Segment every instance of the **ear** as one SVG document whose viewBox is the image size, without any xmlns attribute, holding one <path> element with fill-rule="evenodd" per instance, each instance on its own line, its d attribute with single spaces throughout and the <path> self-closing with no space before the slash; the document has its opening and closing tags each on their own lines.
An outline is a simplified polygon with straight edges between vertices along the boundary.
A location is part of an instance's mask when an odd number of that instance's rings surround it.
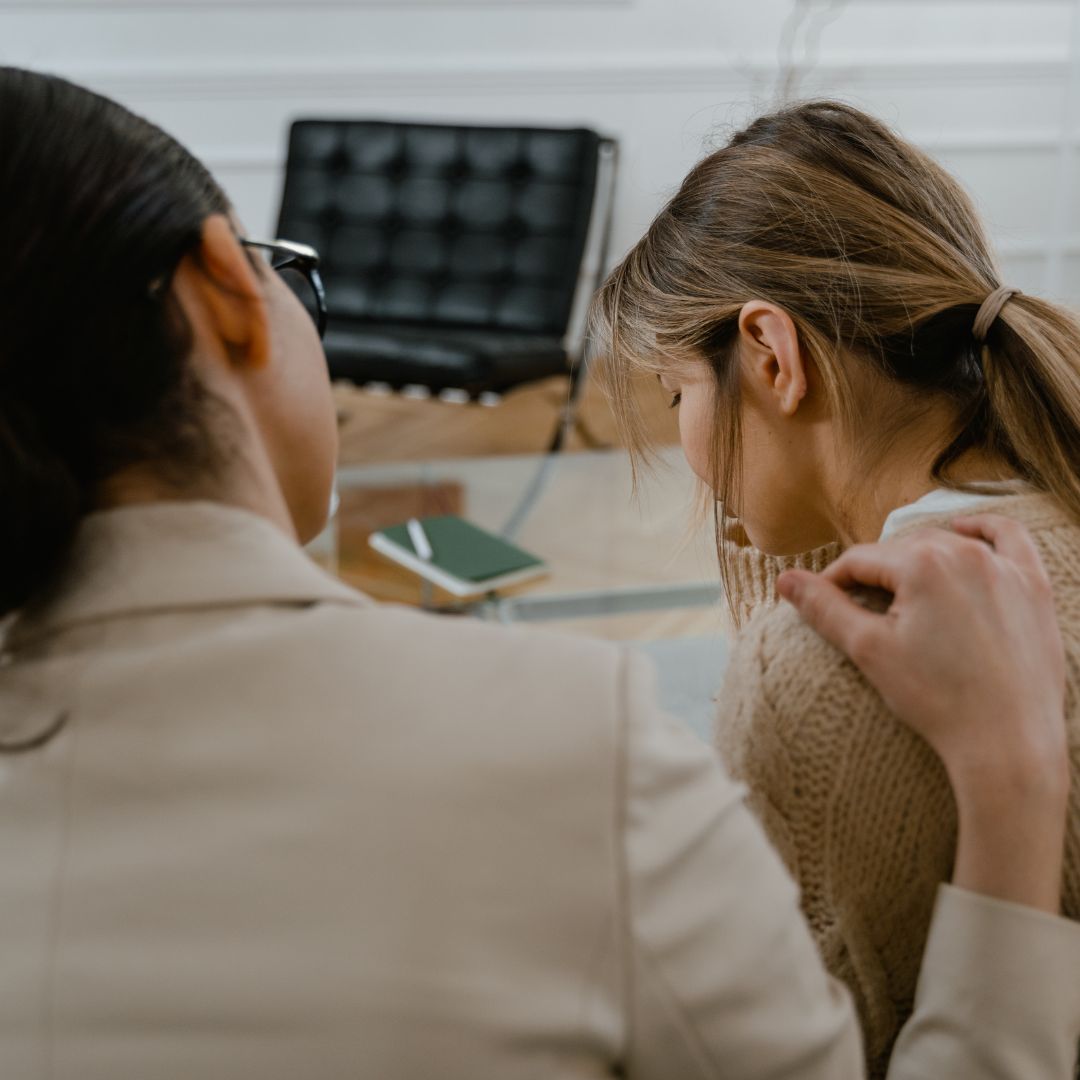
<svg viewBox="0 0 1080 1080">
<path fill-rule="evenodd" d="M 243 368 L 261 368 L 270 361 L 270 323 L 264 288 L 254 264 L 238 240 L 232 225 L 226 215 L 216 214 L 204 220 L 199 248 L 184 258 L 178 268 L 174 283 L 188 302 L 196 304 L 204 330 L 219 341 L 230 364 Z"/>
<path fill-rule="evenodd" d="M 739 315 L 738 327 L 745 374 L 766 400 L 773 401 L 781 415 L 793 416 L 807 392 L 807 373 L 793 319 L 781 308 L 765 301 L 752 300 L 744 304 Z"/>
</svg>

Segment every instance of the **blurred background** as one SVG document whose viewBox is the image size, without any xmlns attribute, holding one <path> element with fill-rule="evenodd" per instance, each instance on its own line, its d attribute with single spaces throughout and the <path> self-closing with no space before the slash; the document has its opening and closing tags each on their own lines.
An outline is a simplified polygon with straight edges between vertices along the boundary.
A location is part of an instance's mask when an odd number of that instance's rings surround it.
<svg viewBox="0 0 1080 1080">
<path fill-rule="evenodd" d="M 0 0 L 0 61 L 57 72 L 107 93 L 163 125 L 200 155 L 225 185 L 250 230 L 269 235 L 277 219 L 289 121 L 301 115 L 587 126 L 619 139 L 622 154 L 611 254 L 627 249 L 705 147 L 783 96 L 837 95 L 879 114 L 946 163 L 971 189 L 992 228 L 1009 282 L 1071 300 L 1080 295 L 1080 228 L 1074 159 L 1080 134 L 1079 5 L 1069 0 L 472 0 Z"/>
<path fill-rule="evenodd" d="M 840 96 L 883 117 L 946 164 L 971 191 L 990 226 L 1008 283 L 1072 303 L 1080 299 L 1080 204 L 1076 160 L 1080 135 L 1080 2 L 1074 0 L 419 0 L 0 0 L 0 61 L 56 72 L 98 89 L 161 124 L 195 151 L 224 184 L 250 233 L 270 237 L 277 231 L 291 121 L 311 117 L 589 128 L 618 141 L 619 157 L 607 266 L 631 245 L 695 160 L 758 112 L 788 98 L 816 95 Z M 540 449 L 547 442 L 552 411 L 566 396 L 565 380 L 538 380 L 508 395 L 497 419 L 477 409 L 435 411 L 417 406 L 426 388 L 374 400 L 357 379 L 339 387 L 345 460 Z M 581 408 L 586 430 L 571 433 L 570 446 L 608 445 L 616 436 L 594 391 L 586 386 Z M 675 428 L 657 398 L 648 402 L 659 438 L 672 439 Z M 581 294 L 595 283 L 597 245 L 581 263 Z M 580 332 L 581 297 L 568 333 Z"/>
<path fill-rule="evenodd" d="M 636 240 L 697 158 L 759 112 L 796 97 L 835 95 L 879 115 L 944 163 L 971 191 L 997 244 L 1004 282 L 1074 304 L 1080 300 L 1080 0 L 223 0 L 0 0 L 0 61 L 55 72 L 99 90 L 160 124 L 195 151 L 223 183 L 251 235 L 270 237 L 279 229 L 292 121 L 304 118 L 589 129 L 618 143 L 618 164 L 606 258 L 595 235 L 605 222 L 594 213 L 592 244 L 554 286 L 579 286 L 561 371 L 457 389 L 451 377 L 342 375 L 334 360 L 335 320 L 346 292 L 331 264 L 325 266 L 332 319 L 328 343 L 339 411 L 343 468 L 422 462 L 404 472 L 342 474 L 343 563 L 354 581 L 378 594 L 407 599 L 417 587 L 404 576 L 382 582 L 366 555 L 366 535 L 379 524 L 435 509 L 463 513 L 505 535 L 517 535 L 550 560 L 558 588 L 640 589 L 715 577 L 707 542 L 692 562 L 658 565 L 656 552 L 676 549 L 693 478 L 658 486 L 650 518 L 628 519 L 624 461 L 565 459 L 553 474 L 548 465 L 492 463 L 545 450 L 570 396 L 582 305 L 603 264 L 608 267 Z M 604 449 L 618 442 L 602 394 L 585 378 L 575 417 L 562 428 L 566 450 Z M 394 333 L 403 361 L 443 356 L 426 337 L 413 356 L 404 347 L 422 332 L 367 310 L 353 328 L 358 333 Z M 392 222 L 375 239 L 391 252 L 368 276 L 385 292 L 384 268 L 425 256 L 425 246 L 387 240 L 400 226 Z M 644 388 L 643 407 L 660 442 L 676 441 L 675 419 L 655 385 Z M 349 156 L 335 146 L 320 158 L 344 176 L 364 154 Z M 588 544 L 566 542 L 564 522 L 591 520 Z M 454 324 L 444 325 L 459 361 L 472 346 Z M 533 194 L 555 190 L 542 171 L 522 181 Z M 362 197 L 343 216 L 362 219 L 374 212 Z M 621 635 L 663 636 L 654 622 Z M 362 264 L 368 249 L 360 242 L 349 256 Z M 595 552 L 594 565 L 582 566 L 581 550 Z"/>
</svg>

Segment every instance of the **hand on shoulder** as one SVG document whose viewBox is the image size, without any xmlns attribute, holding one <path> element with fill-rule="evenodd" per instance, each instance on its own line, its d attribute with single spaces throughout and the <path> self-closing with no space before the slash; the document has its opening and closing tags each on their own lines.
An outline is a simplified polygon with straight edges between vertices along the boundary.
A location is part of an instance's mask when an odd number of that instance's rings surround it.
<svg viewBox="0 0 1080 1080">
<path fill-rule="evenodd" d="M 778 581 L 779 591 L 821 635 L 849 656 L 894 712 L 936 750 L 948 771 L 963 821 L 969 821 L 968 835 L 985 833 L 1006 857 L 997 864 L 1004 874 L 1040 824 L 1048 826 L 1041 843 L 1050 858 L 1063 824 L 1069 777 L 1064 711 L 1065 661 L 1049 580 L 1027 531 L 1016 522 L 993 514 L 957 518 L 951 531 L 932 527 L 890 542 L 852 547 L 820 575 L 791 571 Z M 991 883 L 986 891 L 1042 906 L 1057 906 L 1057 888 L 1051 868 L 1043 866 L 1027 885 Z M 894 597 L 886 612 L 873 612 L 852 598 L 850 590 L 857 586 L 887 589 Z M 976 886 L 986 878 L 981 871 L 972 878 Z M 963 848 L 958 859 L 958 882 L 962 871 Z M 997 844 L 1007 832 L 1012 834 L 1008 844 Z"/>
</svg>

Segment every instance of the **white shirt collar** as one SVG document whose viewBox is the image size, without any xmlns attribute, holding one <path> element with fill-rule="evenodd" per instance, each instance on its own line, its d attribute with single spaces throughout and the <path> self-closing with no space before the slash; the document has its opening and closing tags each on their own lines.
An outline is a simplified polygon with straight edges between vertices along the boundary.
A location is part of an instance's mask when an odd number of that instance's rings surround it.
<svg viewBox="0 0 1080 1080">
<path fill-rule="evenodd" d="M 911 503 L 893 510 L 886 519 L 883 525 L 880 539 L 885 539 L 922 517 L 934 516 L 968 511 L 978 504 L 1002 497 L 1023 493 L 1023 488 L 1015 481 L 994 481 L 981 484 L 987 491 L 975 493 L 945 488 L 935 489 Z"/>
</svg>

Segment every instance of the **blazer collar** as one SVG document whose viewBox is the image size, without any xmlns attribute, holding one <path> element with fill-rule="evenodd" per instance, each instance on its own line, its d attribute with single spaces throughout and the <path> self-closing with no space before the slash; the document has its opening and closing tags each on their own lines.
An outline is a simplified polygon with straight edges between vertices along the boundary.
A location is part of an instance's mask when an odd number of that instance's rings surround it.
<svg viewBox="0 0 1080 1080">
<path fill-rule="evenodd" d="M 49 594 L 25 609 L 14 621 L 7 638 L 7 647 L 15 647 L 33 637 L 78 624 L 137 613 L 254 604 L 330 602 L 358 606 L 371 605 L 375 602 L 321 570 L 292 539 L 267 520 L 244 510 L 209 501 L 146 504 L 92 513 L 81 523 L 66 570 Z"/>
</svg>

